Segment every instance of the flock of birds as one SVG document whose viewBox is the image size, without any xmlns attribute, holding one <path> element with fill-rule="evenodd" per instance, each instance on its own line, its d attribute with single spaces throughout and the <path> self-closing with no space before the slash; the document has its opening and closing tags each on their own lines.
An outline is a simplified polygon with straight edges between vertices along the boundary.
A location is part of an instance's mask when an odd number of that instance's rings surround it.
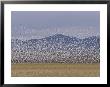
<svg viewBox="0 0 110 87">
<path fill-rule="evenodd" d="M 40 39 L 32 39 L 28 40 L 12 39 L 11 42 L 11 62 L 14 63 L 99 63 L 100 61 L 100 40 L 99 36 L 95 36 L 87 37 L 82 39 L 74 37 L 67 36 L 60 34 L 55 34 L 55 35 L 47 37 Z"/>
</svg>

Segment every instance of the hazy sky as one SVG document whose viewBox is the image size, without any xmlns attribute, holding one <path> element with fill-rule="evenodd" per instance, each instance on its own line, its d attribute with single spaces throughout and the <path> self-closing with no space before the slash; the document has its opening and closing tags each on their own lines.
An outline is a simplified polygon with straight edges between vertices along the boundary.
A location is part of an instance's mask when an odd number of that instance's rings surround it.
<svg viewBox="0 0 110 87">
<path fill-rule="evenodd" d="M 12 31 L 12 38 L 27 39 L 37 38 L 41 38 L 52 35 L 59 33 L 57 34 L 62 34 L 71 36 L 75 36 L 81 38 L 91 36 L 95 36 L 100 34 L 100 12 L 98 11 L 12 11 L 11 16 L 11 20 L 12 28 L 11 33 Z"/>
</svg>

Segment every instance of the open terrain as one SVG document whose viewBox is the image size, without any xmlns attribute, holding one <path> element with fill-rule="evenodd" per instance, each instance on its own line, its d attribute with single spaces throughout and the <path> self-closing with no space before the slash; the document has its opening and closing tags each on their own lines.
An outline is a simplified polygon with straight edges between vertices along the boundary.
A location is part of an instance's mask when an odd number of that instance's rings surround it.
<svg viewBox="0 0 110 87">
<path fill-rule="evenodd" d="M 42 64 L 38 63 L 34 63 L 30 64 L 29 63 L 26 63 L 22 64 L 12 64 L 11 67 L 11 76 L 14 77 L 99 77 L 100 75 L 100 65 L 99 63 L 93 64 L 68 64 L 52 63 L 43 63 L 45 64 L 41 63 Z"/>
</svg>

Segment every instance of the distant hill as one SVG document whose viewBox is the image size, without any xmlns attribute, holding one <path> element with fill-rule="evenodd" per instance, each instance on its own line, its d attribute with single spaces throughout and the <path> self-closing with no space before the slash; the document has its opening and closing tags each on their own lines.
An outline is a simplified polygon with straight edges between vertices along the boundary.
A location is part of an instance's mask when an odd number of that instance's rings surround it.
<svg viewBox="0 0 110 87">
<path fill-rule="evenodd" d="M 75 37 L 66 36 L 61 34 L 55 34 L 55 35 L 47 37 L 40 39 L 21 40 L 17 39 L 12 39 L 11 41 L 12 59 L 12 63 L 25 63 L 23 62 L 32 63 L 96 63 L 100 62 L 100 37 L 98 36 L 94 36 L 82 39 Z"/>
</svg>

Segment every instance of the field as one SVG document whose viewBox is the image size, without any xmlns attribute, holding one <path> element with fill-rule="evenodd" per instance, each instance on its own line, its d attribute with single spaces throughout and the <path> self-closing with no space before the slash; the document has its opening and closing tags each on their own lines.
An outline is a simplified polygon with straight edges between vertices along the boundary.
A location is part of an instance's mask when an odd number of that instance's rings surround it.
<svg viewBox="0 0 110 87">
<path fill-rule="evenodd" d="M 11 69 L 11 76 L 14 77 L 99 77 L 100 75 L 100 65 L 99 63 L 95 64 L 56 64 L 52 63 L 54 64 L 50 63 L 52 64 L 12 64 Z"/>
</svg>

